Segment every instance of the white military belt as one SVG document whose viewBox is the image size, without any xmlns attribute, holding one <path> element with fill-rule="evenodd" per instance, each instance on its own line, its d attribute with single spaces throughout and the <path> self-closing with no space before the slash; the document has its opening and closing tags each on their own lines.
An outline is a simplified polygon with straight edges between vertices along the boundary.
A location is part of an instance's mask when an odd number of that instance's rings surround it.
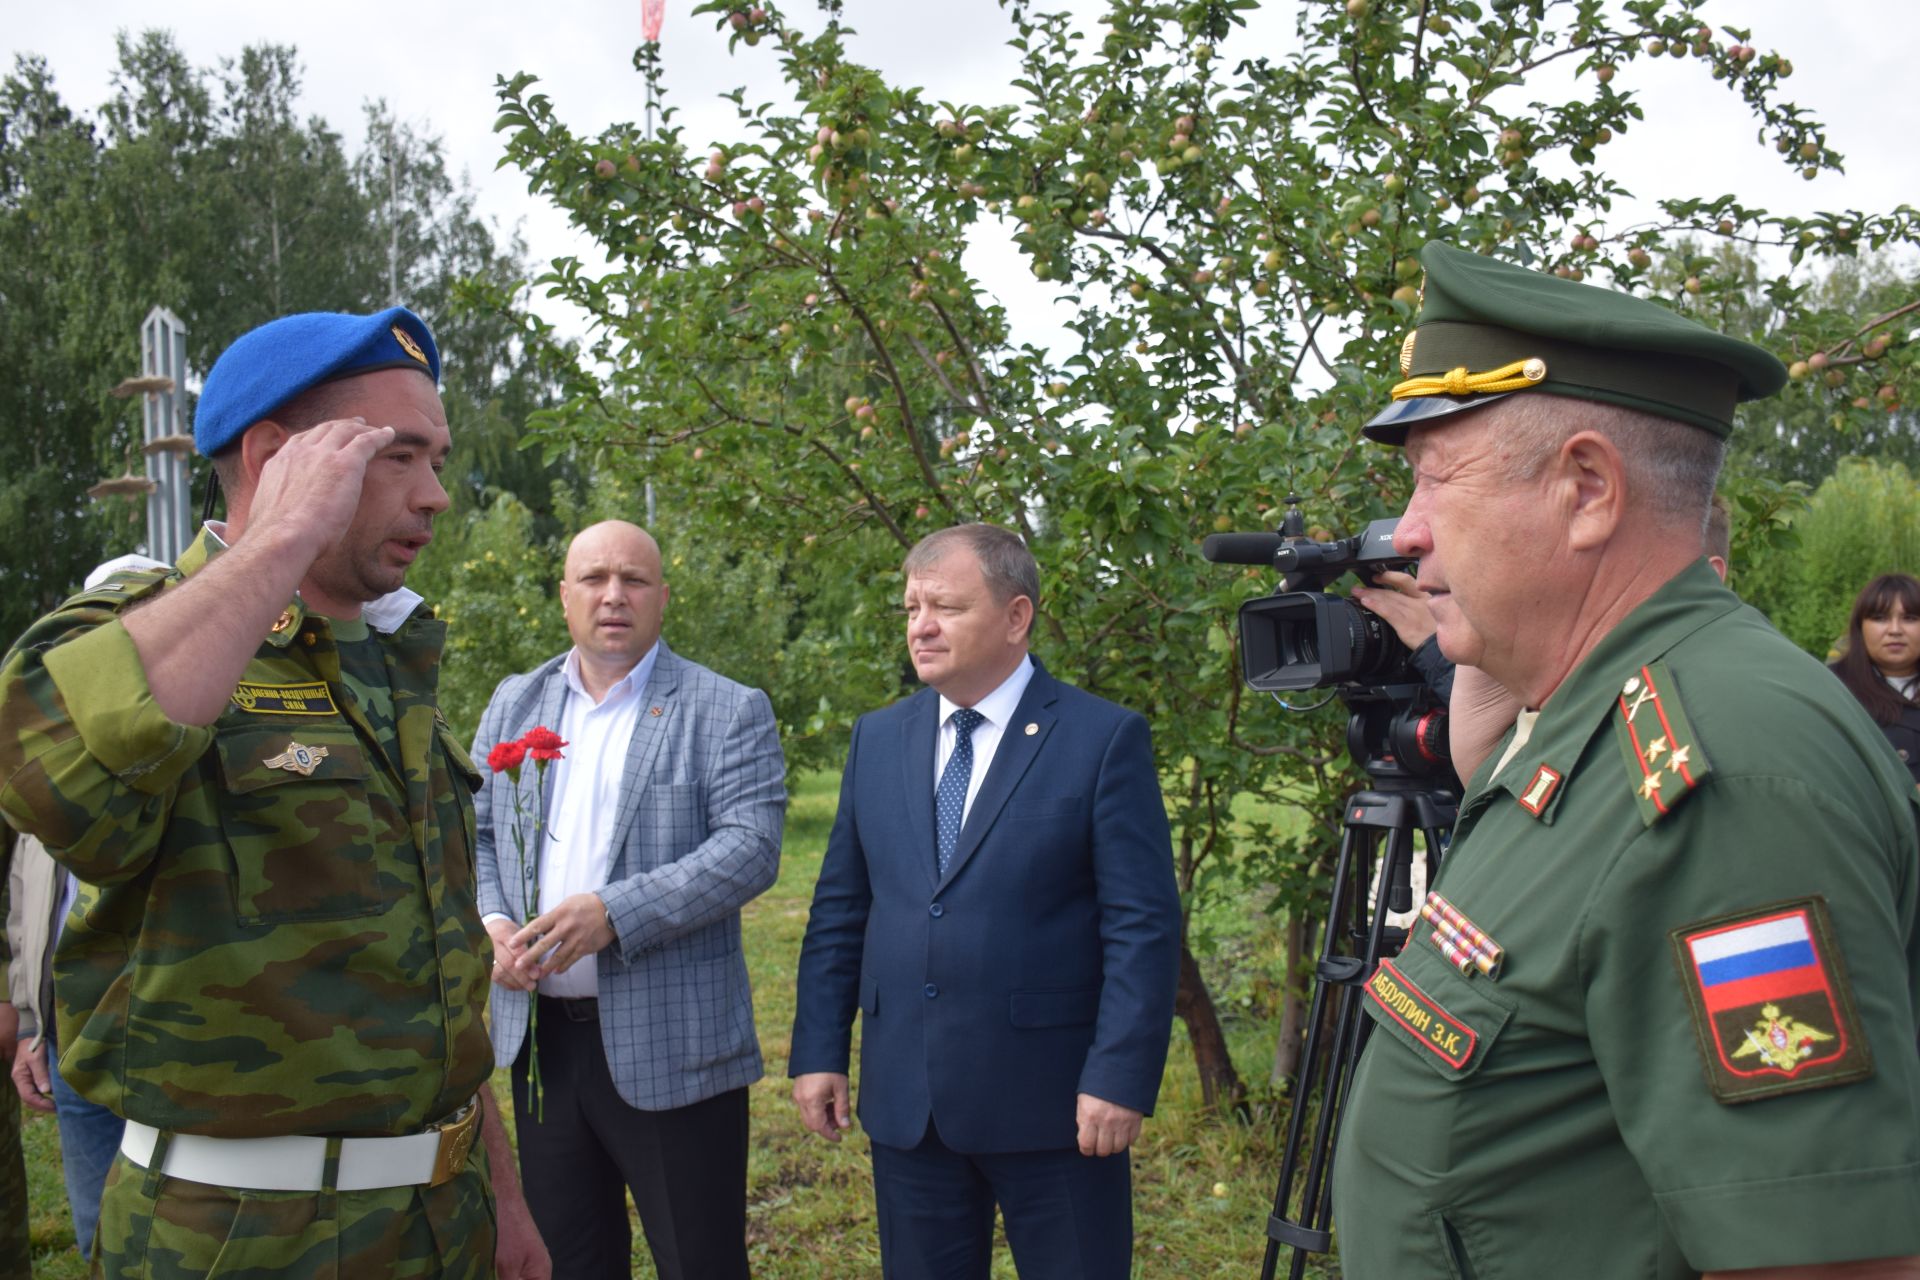
<svg viewBox="0 0 1920 1280">
<path fill-rule="evenodd" d="M 171 1135 L 160 1172 L 168 1177 L 228 1188 L 319 1193 L 324 1187 L 328 1138 L 312 1136 L 284 1136 L 253 1138 L 223 1138 L 189 1134 Z M 439 1185 L 457 1175 L 464 1167 L 479 1126 L 480 1110 L 472 1101 L 450 1120 L 426 1132 L 404 1136 L 341 1139 L 335 1190 L 358 1191 L 413 1185 Z M 161 1131 L 129 1119 L 119 1148 L 130 1162 L 142 1168 L 149 1168 Z"/>
</svg>

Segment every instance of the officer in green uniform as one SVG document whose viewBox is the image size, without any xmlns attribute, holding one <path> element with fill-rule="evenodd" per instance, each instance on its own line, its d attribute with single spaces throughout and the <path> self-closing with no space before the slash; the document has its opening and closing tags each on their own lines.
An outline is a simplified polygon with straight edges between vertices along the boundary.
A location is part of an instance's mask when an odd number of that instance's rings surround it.
<svg viewBox="0 0 1920 1280">
<path fill-rule="evenodd" d="M 228 1272 L 281 1276 L 485 1276 L 547 1274 L 487 1086 L 493 1061 L 484 1024 L 492 950 L 476 909 L 471 792 L 478 776 L 435 706 L 444 628 L 401 582 L 448 499 L 438 479 L 451 439 L 437 392 L 438 352 L 419 318 L 398 307 L 372 316 L 288 316 L 241 337 L 212 368 L 196 411 L 195 436 L 228 494 L 229 522 L 209 525 L 174 568 L 115 575 L 33 624 L 0 667 L 0 808 L 86 883 L 55 953 L 61 1071 L 80 1094 L 126 1117 L 128 1129 L 103 1195 L 95 1267 L 105 1277 L 179 1277 Z"/>
<path fill-rule="evenodd" d="M 1875 727 L 1830 676 L 1724 588 L 1702 556 L 1702 527 L 1736 403 L 1777 391 L 1785 372 L 1767 352 L 1713 333 L 1650 302 L 1563 281 L 1436 244 L 1426 247 L 1424 305 L 1391 406 L 1365 427 L 1372 439 L 1404 446 L 1416 481 L 1395 545 L 1416 558 L 1443 652 L 1507 687 L 1527 710 L 1469 781 L 1453 842 L 1404 951 L 1382 962 L 1362 990 L 1373 1033 L 1356 1071 L 1335 1163 L 1334 1200 L 1340 1259 L 1350 1280 L 1426 1277 L 1679 1277 L 1760 1267 L 1771 1275 L 1920 1275 L 1920 1058 L 1916 1054 L 1920 870 L 1912 786 Z"/>
</svg>

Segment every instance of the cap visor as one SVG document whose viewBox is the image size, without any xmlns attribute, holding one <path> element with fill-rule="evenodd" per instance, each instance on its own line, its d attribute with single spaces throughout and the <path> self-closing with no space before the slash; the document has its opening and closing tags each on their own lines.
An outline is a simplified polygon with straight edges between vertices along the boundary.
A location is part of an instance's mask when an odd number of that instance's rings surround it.
<svg viewBox="0 0 1920 1280">
<path fill-rule="evenodd" d="M 1491 394 L 1459 397 L 1443 395 L 1416 396 L 1393 402 L 1362 427 L 1362 434 L 1376 442 L 1396 446 L 1403 445 L 1409 428 L 1416 423 L 1484 406 L 1515 393 L 1508 391 Z"/>
</svg>

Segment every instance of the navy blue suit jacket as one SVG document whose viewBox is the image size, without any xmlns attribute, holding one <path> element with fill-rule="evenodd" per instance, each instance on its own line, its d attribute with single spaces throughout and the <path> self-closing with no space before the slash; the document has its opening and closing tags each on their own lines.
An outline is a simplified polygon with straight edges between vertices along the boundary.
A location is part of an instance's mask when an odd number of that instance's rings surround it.
<svg viewBox="0 0 1920 1280">
<path fill-rule="evenodd" d="M 847 1072 L 854 1011 L 863 1014 L 858 1115 L 873 1141 L 908 1149 L 920 1143 L 932 1115 L 947 1146 L 970 1154 L 1072 1148 L 1077 1142 L 1076 1095 L 1082 1092 L 1147 1113 L 1153 1109 L 1168 1047 L 1180 949 L 1180 911 L 1168 827 L 1144 718 L 1054 679 L 1037 668 L 976 795 L 944 879 L 937 874 L 933 805 L 938 696 L 931 688 L 857 721 L 800 960 L 789 1073 Z"/>
</svg>

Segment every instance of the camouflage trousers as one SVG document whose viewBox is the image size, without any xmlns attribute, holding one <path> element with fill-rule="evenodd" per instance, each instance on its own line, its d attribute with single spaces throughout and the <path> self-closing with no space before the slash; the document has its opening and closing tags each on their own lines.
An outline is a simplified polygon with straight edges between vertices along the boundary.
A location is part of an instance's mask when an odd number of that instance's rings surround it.
<svg viewBox="0 0 1920 1280">
<path fill-rule="evenodd" d="M 27 1184 L 21 1141 L 22 1110 L 18 1096 L 8 1084 L 0 1089 L 6 1095 L 0 1099 L 0 1277 L 27 1277 L 30 1273 L 30 1247 Z"/>
<path fill-rule="evenodd" d="M 216 1276 L 229 1280 L 360 1280 L 364 1277 L 393 1277 L 397 1280 L 477 1280 L 494 1275 L 495 1217 L 484 1145 L 476 1141 L 463 1174 L 438 1187 L 416 1186 L 328 1193 L 237 1190 L 162 1176 L 117 1156 L 105 1183 L 92 1275 L 109 1280 L 185 1280 Z"/>
</svg>

